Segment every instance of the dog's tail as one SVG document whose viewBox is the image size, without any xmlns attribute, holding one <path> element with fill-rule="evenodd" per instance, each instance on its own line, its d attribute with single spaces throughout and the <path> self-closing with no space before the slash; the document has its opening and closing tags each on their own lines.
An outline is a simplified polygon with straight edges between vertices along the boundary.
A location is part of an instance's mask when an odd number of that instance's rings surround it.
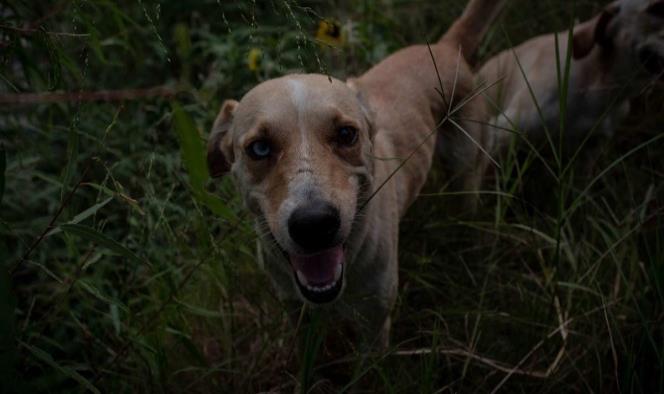
<svg viewBox="0 0 664 394">
<path fill-rule="evenodd" d="M 506 0 L 470 0 L 463 13 L 452 25 L 440 40 L 449 42 L 456 46 L 460 46 L 461 52 L 465 59 L 469 59 L 475 52 L 492 23 L 501 11 Z"/>
</svg>

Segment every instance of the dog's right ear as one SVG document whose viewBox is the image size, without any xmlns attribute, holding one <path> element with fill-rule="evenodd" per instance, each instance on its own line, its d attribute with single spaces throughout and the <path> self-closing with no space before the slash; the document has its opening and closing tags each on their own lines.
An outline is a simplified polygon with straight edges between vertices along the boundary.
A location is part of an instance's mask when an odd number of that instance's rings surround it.
<svg viewBox="0 0 664 394">
<path fill-rule="evenodd" d="M 233 118 L 233 114 L 239 103 L 234 100 L 226 100 L 222 105 L 221 109 L 215 120 L 212 130 L 208 139 L 207 152 L 207 163 L 210 176 L 214 178 L 221 177 L 230 170 L 234 158 L 233 153 L 231 137 L 229 133 Z"/>
<path fill-rule="evenodd" d="M 573 55 L 574 59 L 580 59 L 588 55 L 596 44 L 606 46 L 610 44 L 610 39 L 606 33 L 609 22 L 618 14 L 620 7 L 617 0 L 615 1 L 604 8 L 602 12 L 590 20 L 580 24 L 575 27 L 573 33 Z"/>
</svg>

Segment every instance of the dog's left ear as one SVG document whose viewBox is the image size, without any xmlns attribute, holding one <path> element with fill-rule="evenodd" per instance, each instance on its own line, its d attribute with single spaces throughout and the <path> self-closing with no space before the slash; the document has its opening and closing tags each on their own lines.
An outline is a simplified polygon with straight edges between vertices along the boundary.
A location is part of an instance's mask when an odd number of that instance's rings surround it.
<svg viewBox="0 0 664 394">
<path fill-rule="evenodd" d="M 606 31 L 608 26 L 611 21 L 618 13 L 620 9 L 618 1 L 615 1 L 604 8 L 602 12 L 590 20 L 575 26 L 573 34 L 573 55 L 574 59 L 580 59 L 588 55 L 596 44 L 603 46 L 608 46 L 610 41 Z"/>
<path fill-rule="evenodd" d="M 225 100 L 217 116 L 208 140 L 207 153 L 207 163 L 210 176 L 214 178 L 221 177 L 230 170 L 234 158 L 233 153 L 231 137 L 229 133 L 233 118 L 233 114 L 238 106 L 238 102 L 234 100 Z"/>
</svg>

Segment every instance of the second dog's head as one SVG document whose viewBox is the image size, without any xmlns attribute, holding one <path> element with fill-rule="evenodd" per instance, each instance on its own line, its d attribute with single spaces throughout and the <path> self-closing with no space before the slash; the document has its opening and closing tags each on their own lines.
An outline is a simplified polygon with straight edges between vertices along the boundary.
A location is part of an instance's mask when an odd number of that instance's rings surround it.
<svg viewBox="0 0 664 394">
<path fill-rule="evenodd" d="M 573 47 L 573 54 L 575 59 L 580 59 L 588 55 L 594 47 L 599 46 L 602 50 L 607 51 L 607 58 L 616 63 L 623 62 L 625 69 L 620 71 L 640 79 L 662 78 L 664 74 L 664 0 L 619 0 L 611 3 L 598 15 L 589 21 L 576 26 L 574 30 Z"/>
<path fill-rule="evenodd" d="M 342 291 L 347 242 L 358 213 L 359 206 L 369 191 L 373 168 L 370 154 L 373 136 L 370 115 L 356 92 L 343 82 L 321 75 L 291 75 L 263 82 L 248 92 L 240 101 L 226 100 L 218 115 L 208 142 L 208 164 L 211 175 L 216 178 L 229 171 L 234 175 L 248 208 L 257 216 L 262 238 L 285 257 L 283 263 L 290 270 L 299 293 L 305 300 L 315 303 L 325 303 L 335 300 Z"/>
</svg>

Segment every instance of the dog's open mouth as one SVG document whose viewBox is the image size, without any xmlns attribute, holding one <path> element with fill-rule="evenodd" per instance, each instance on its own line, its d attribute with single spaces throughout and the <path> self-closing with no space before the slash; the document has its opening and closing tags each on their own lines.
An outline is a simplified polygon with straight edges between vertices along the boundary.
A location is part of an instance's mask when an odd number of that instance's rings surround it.
<svg viewBox="0 0 664 394">
<path fill-rule="evenodd" d="M 307 255 L 289 255 L 290 262 L 294 271 L 295 279 L 302 296 L 312 303 L 322 304 L 334 301 L 341 292 L 343 283 L 344 255 L 343 245 L 339 245 L 315 254 Z"/>
</svg>

